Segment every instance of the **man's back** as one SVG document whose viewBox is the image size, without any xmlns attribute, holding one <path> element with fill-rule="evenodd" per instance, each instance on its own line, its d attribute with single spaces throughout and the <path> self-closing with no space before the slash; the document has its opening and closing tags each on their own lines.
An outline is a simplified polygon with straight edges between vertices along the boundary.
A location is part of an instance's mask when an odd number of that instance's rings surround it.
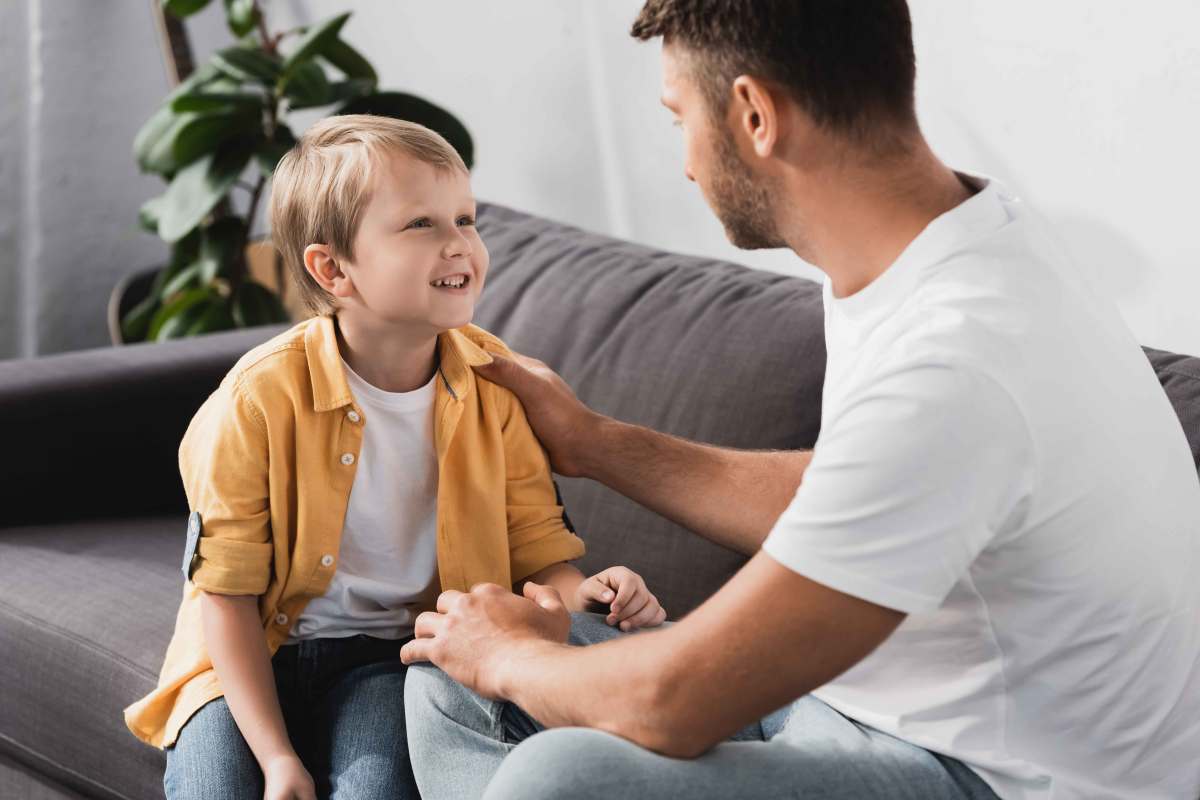
<svg viewBox="0 0 1200 800">
<path fill-rule="evenodd" d="M 838 300 L 825 285 L 829 355 L 821 438 L 801 492 L 768 541 L 767 551 L 815 580 L 910 614 L 875 653 L 815 694 L 856 719 L 970 764 L 1005 797 L 1195 796 L 1200 789 L 1200 605 L 1200 484 L 1180 425 L 1142 352 L 1111 305 L 1095 297 L 1031 215 L 993 184 L 930 225 L 883 276 L 857 294 Z"/>
</svg>

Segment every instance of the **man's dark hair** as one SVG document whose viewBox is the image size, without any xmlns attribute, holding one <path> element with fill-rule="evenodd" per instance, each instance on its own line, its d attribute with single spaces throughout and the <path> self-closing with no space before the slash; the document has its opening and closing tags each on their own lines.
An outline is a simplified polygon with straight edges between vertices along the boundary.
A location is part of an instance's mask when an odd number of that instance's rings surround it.
<svg viewBox="0 0 1200 800">
<path fill-rule="evenodd" d="M 817 124 L 862 143 L 876 141 L 881 127 L 915 127 L 914 93 L 915 65 L 910 17 L 906 0 L 648 0 L 632 26 L 631 36 L 643 41 L 662 36 L 666 42 L 683 45 L 694 64 L 697 82 L 714 115 L 721 119 L 727 111 L 732 81 L 744 73 L 783 86 Z"/>
</svg>

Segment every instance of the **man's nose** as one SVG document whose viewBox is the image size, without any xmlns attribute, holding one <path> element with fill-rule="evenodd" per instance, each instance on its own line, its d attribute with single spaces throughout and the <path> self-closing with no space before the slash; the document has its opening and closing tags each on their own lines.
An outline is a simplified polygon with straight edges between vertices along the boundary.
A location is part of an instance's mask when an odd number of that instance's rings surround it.
<svg viewBox="0 0 1200 800">
<path fill-rule="evenodd" d="M 686 178 L 691 182 L 695 182 L 695 177 L 690 165 L 685 163 L 684 169 Z"/>
</svg>

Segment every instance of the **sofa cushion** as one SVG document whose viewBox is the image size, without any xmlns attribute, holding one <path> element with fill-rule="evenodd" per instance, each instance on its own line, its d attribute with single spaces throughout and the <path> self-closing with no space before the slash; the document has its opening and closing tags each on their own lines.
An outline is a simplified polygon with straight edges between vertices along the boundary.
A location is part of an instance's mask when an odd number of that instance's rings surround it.
<svg viewBox="0 0 1200 800">
<path fill-rule="evenodd" d="M 135 739 L 123 725 L 122 708 L 154 687 L 184 585 L 178 567 L 184 518 L 173 516 L 0 529 L 0 640 L 6 644 L 0 663 L 0 753 L 89 797 L 144 798 L 161 796 L 163 754 Z"/>
</svg>

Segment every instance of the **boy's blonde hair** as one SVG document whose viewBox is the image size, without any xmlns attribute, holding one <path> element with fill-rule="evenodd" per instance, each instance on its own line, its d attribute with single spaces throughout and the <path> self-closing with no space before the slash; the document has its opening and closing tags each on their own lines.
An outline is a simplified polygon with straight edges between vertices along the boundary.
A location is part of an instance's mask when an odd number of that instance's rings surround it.
<svg viewBox="0 0 1200 800">
<path fill-rule="evenodd" d="M 387 154 L 401 153 L 445 171 L 468 171 L 461 157 L 442 136 L 423 126 L 394 118 L 371 115 L 346 115 L 327 117 L 315 123 L 281 159 L 274 171 L 269 214 L 274 246 L 279 250 L 305 305 L 316 315 L 329 314 L 336 310 L 335 300 L 310 275 L 303 264 L 305 247 L 315 243 L 329 245 L 338 257 L 354 260 L 353 243 L 363 210 L 369 202 L 372 172 Z"/>
</svg>

